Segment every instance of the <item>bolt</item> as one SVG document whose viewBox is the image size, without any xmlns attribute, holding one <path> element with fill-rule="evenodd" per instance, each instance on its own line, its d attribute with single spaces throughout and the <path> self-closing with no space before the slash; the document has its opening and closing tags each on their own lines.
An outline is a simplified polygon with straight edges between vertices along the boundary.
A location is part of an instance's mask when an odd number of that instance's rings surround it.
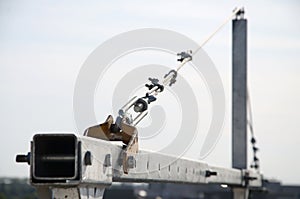
<svg viewBox="0 0 300 199">
<path fill-rule="evenodd" d="M 205 177 L 216 176 L 217 174 L 217 172 L 208 170 L 206 170 L 205 175 Z"/>
<path fill-rule="evenodd" d="M 27 162 L 29 166 L 30 164 L 30 152 L 26 155 L 20 155 L 20 154 L 16 156 L 16 162 L 20 162 L 19 163 L 23 162 Z"/>
</svg>

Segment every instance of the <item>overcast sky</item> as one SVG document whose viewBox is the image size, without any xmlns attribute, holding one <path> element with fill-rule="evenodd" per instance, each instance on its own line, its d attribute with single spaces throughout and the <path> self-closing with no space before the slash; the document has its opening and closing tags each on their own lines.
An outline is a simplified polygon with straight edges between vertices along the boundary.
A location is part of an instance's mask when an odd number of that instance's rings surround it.
<svg viewBox="0 0 300 199">
<path fill-rule="evenodd" d="M 73 115 L 73 94 L 76 78 L 83 63 L 91 52 L 103 42 L 120 33 L 140 28 L 159 28 L 172 30 L 183 34 L 196 41 L 203 41 L 225 19 L 236 6 L 244 5 L 249 25 L 249 52 L 248 57 L 249 85 L 252 102 L 255 132 L 260 150 L 261 170 L 266 177 L 275 178 L 285 183 L 300 183 L 300 162 L 299 158 L 300 144 L 300 29 L 299 21 L 300 3 L 296 0 L 281 1 L 277 0 L 225 1 L 167 1 L 93 1 L 87 2 L 61 1 L 8 1 L 0 0 L 0 102 L 0 116 L 1 136 L 0 155 L 1 159 L 0 176 L 14 176 L 23 177 L 29 175 L 28 166 L 15 163 L 15 155 L 29 151 L 29 143 L 36 132 L 76 132 Z M 204 48 L 215 64 L 221 76 L 225 88 L 227 109 L 225 126 L 221 138 L 212 153 L 202 161 L 219 166 L 231 167 L 230 103 L 231 97 L 231 23 L 224 27 Z M 193 157 L 197 150 L 197 145 L 193 145 L 186 156 Z"/>
</svg>

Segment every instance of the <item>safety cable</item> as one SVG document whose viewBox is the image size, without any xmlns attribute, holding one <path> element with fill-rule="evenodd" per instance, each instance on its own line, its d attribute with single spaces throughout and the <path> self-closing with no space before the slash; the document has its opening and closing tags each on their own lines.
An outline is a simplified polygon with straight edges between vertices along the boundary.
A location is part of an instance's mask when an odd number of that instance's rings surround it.
<svg viewBox="0 0 300 199">
<path fill-rule="evenodd" d="M 257 143 L 254 133 L 253 122 L 253 118 L 251 102 L 249 93 L 249 89 L 247 86 L 247 111 L 248 113 L 247 118 L 248 116 L 247 124 L 249 128 L 251 134 L 251 138 L 250 141 L 252 145 L 253 155 L 253 159 L 250 165 L 250 167 L 255 169 L 255 170 L 259 171 L 260 167 L 259 160 L 257 156 L 257 153 L 259 149 L 256 145 Z"/>
<path fill-rule="evenodd" d="M 238 16 L 236 15 L 240 12 L 242 12 L 245 10 L 242 8 L 237 8 L 235 9 L 234 9 L 231 15 L 227 18 L 224 21 L 214 32 L 210 35 L 200 44 L 198 48 L 197 48 L 193 51 L 192 52 L 192 56 L 196 54 L 206 43 L 222 29 L 230 20 L 232 20 L 233 17 Z M 176 70 L 178 72 L 186 63 L 192 59 L 190 58 L 191 59 L 186 61 L 186 62 L 181 62 L 183 63 L 179 65 Z"/>
<path fill-rule="evenodd" d="M 175 71 L 173 70 L 176 74 L 177 76 L 177 72 L 187 63 L 192 60 L 192 56 L 194 56 L 206 43 L 222 29 L 233 17 L 237 17 L 237 15 L 245 13 L 243 8 L 237 8 L 235 9 L 234 9 L 231 15 L 224 20 L 224 22 L 211 34 L 193 51 L 189 51 L 184 55 L 188 55 L 185 57 L 181 55 L 182 57 L 181 63 L 178 65 Z M 166 75 L 164 78 L 163 83 L 164 86 L 169 85 L 172 80 L 174 76 L 172 76 L 172 74 L 168 73 L 171 75 Z M 152 94 L 155 96 L 162 91 L 158 91 L 155 87 L 148 92 L 148 94 Z M 179 53 L 178 55 L 180 55 Z"/>
<path fill-rule="evenodd" d="M 137 112 L 141 113 L 147 110 L 148 106 L 151 102 L 156 101 L 156 96 L 163 91 L 165 86 L 167 85 L 171 86 L 176 82 L 176 78 L 180 69 L 187 63 L 192 60 L 192 56 L 196 54 L 211 38 L 215 35 L 234 17 L 239 18 L 243 18 L 244 13 L 244 9 L 242 8 L 234 9 L 230 16 L 211 34 L 193 51 L 189 50 L 185 52 L 182 52 L 177 54 L 179 57 L 178 61 L 181 62 L 176 68 L 177 69 L 171 69 L 163 78 L 162 84 L 159 83 L 159 79 L 153 78 L 149 78 L 150 84 L 146 84 L 144 85 L 148 88 L 148 92 L 144 95 L 146 96 L 140 98 L 137 100 L 124 111 L 121 111 L 119 115 L 121 119 L 122 118 L 127 114 L 127 110 L 133 106 L 134 106 L 134 111 Z M 130 122 L 133 119 L 129 119 Z"/>
</svg>

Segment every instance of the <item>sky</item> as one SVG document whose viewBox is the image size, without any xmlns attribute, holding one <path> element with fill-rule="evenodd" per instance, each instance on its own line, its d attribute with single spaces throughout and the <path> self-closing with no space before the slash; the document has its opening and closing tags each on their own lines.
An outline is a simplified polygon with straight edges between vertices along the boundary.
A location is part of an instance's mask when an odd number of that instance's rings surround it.
<svg viewBox="0 0 300 199">
<path fill-rule="evenodd" d="M 73 111 L 73 95 L 76 79 L 84 62 L 94 49 L 110 38 L 124 32 L 142 28 L 160 28 L 178 32 L 200 43 L 219 26 L 235 7 L 244 6 L 248 23 L 248 80 L 253 112 L 254 129 L 258 142 L 261 170 L 264 176 L 276 179 L 286 184 L 300 184 L 300 161 L 297 157 L 300 146 L 300 103 L 300 26 L 297 20 L 300 16 L 300 2 L 296 0 L 236 1 L 202 1 L 194 0 L 182 1 L 172 0 L 160 1 L 156 0 L 148 1 L 131 0 L 127 1 L 89 1 L 89 3 L 70 1 L 8 1 L 0 0 L 0 118 L 1 136 L 0 155 L 1 159 L 0 176 L 29 177 L 29 166 L 15 163 L 15 155 L 29 151 L 29 145 L 33 135 L 38 132 L 76 132 Z M 203 47 L 206 52 L 213 61 L 221 77 L 225 89 L 226 105 L 226 117 L 222 134 L 213 151 L 203 161 L 218 166 L 231 167 L 231 26 L 230 22 Z M 204 138 L 198 137 L 185 156 L 193 159 L 198 150 L 197 141 Z M 99 121 L 104 120 L 108 114 L 98 114 Z M 151 144 L 143 146 L 151 151 Z M 98 103 L 97 107 L 106 106 Z M 159 140 L 152 140 L 153 144 Z"/>
</svg>

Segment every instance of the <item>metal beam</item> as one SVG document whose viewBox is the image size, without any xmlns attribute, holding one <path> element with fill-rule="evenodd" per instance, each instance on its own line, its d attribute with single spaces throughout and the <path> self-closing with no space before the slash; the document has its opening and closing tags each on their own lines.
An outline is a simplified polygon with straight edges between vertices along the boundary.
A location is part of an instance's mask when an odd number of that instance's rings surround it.
<svg viewBox="0 0 300 199">
<path fill-rule="evenodd" d="M 232 167 L 240 169 L 247 169 L 247 108 L 246 104 L 247 96 L 247 20 L 242 18 L 238 19 L 234 19 L 232 25 L 232 64 L 232 128 Z"/>
<path fill-rule="evenodd" d="M 211 166 L 203 162 L 151 152 L 152 151 L 141 150 L 137 153 L 132 154 L 127 163 L 129 168 L 128 174 L 123 173 L 123 165 L 124 151 L 122 147 L 111 142 L 85 136 L 80 136 L 73 134 L 39 134 L 34 136 L 32 143 L 30 159 L 31 184 L 39 188 L 50 188 L 52 192 L 52 198 L 75 197 L 80 198 L 101 198 L 105 187 L 110 186 L 112 182 L 167 182 L 178 183 L 201 184 L 211 184 L 209 183 L 225 184 L 233 186 L 240 186 L 261 187 L 261 176 L 253 172 L 249 171 Z M 59 170 L 74 167 L 73 172 L 67 174 L 63 173 L 63 178 Z M 60 148 L 52 143 L 64 143 L 65 147 Z M 53 156 L 60 157 L 55 159 L 47 158 L 47 156 Z M 42 150 L 37 150 L 40 145 Z M 50 161 L 46 164 L 42 161 Z M 251 182 L 247 180 L 251 178 Z"/>
</svg>

